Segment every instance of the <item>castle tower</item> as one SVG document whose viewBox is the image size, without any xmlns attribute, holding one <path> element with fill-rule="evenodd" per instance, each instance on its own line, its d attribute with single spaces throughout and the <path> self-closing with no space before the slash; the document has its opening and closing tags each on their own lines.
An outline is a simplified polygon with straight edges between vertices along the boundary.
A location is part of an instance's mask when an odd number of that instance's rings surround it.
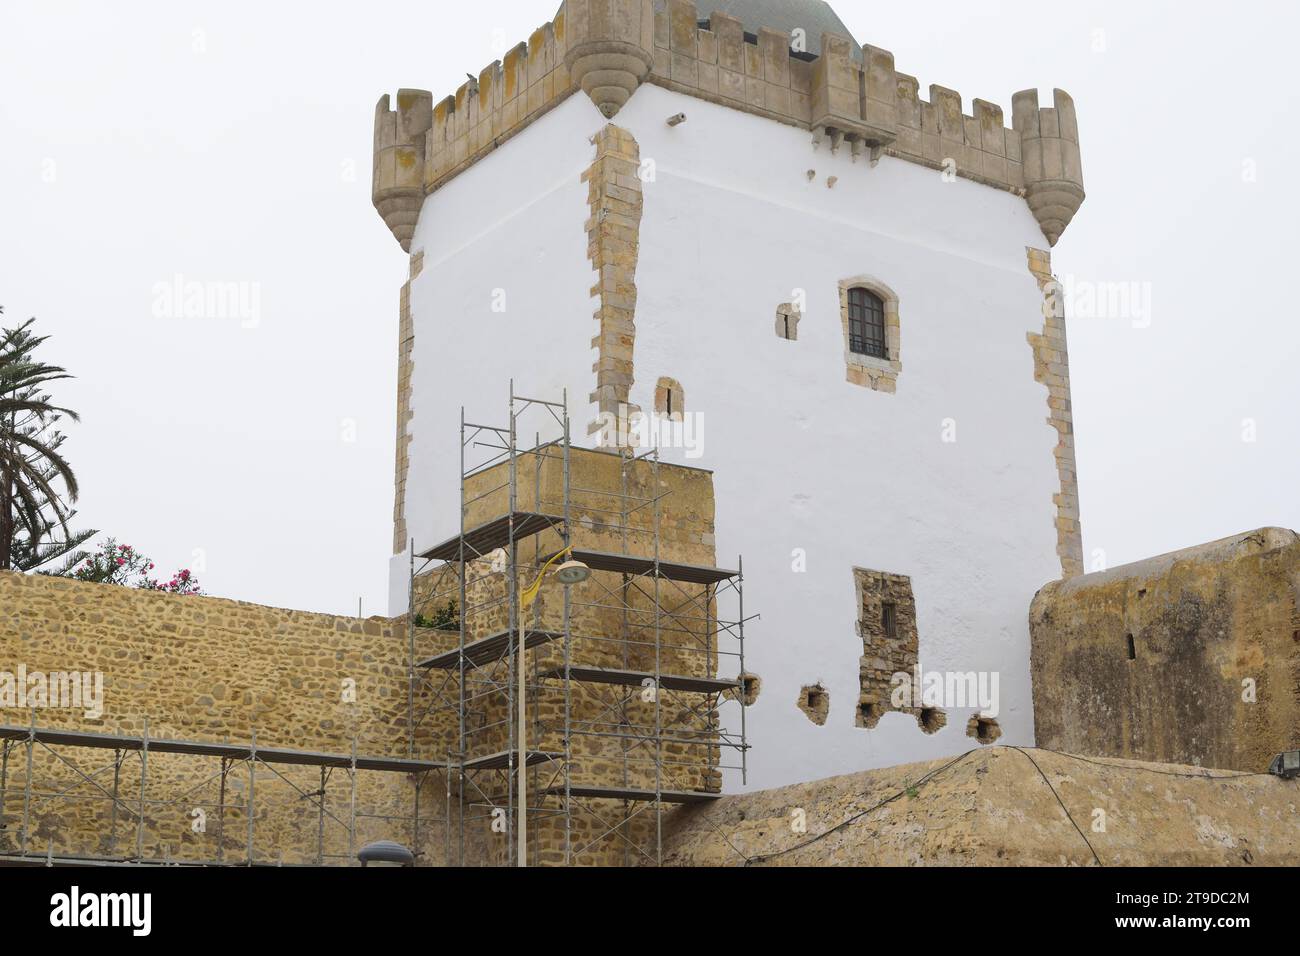
<svg viewBox="0 0 1300 956">
<path fill-rule="evenodd" d="M 456 532 L 458 416 L 495 411 L 509 379 L 526 395 L 569 395 L 576 441 L 615 454 L 653 434 L 665 460 L 714 472 L 717 559 L 743 552 L 747 598 L 763 616 L 749 634 L 746 665 L 762 689 L 747 711 L 752 786 L 772 786 L 962 751 L 977 743 L 1033 743 L 1027 605 L 1042 584 L 1083 571 L 1066 338 L 1049 253 L 1084 199 L 1074 102 L 1059 89 L 1045 108 L 1033 90 L 1014 94 L 1010 129 L 999 106 L 932 84 L 926 99 L 885 49 L 858 43 L 827 4 L 810 0 L 566 0 L 550 22 L 443 100 L 415 89 L 380 98 L 375 118 L 374 205 L 412 263 L 401 306 L 392 612 L 406 609 L 409 541 L 425 547 Z"/>
</svg>

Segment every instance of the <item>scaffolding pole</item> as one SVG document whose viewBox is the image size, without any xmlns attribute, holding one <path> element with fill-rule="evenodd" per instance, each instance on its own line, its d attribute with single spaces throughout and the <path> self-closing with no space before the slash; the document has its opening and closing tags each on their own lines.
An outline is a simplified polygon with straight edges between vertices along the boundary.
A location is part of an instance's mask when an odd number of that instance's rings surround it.
<svg viewBox="0 0 1300 956">
<path fill-rule="evenodd" d="M 481 862 L 525 865 L 540 858 L 533 825 L 562 816 L 561 861 L 580 864 L 603 841 L 623 850 L 627 862 L 663 863 L 665 808 L 717 797 L 714 775 L 733 768 L 746 776 L 744 703 L 743 598 L 735 620 L 714 611 L 722 594 L 739 598 L 743 583 L 740 573 L 670 561 L 663 547 L 663 492 L 658 448 L 639 455 L 621 448 L 617 488 L 577 488 L 573 482 L 567 393 L 558 404 L 519 395 L 511 381 L 505 426 L 471 423 L 461 408 L 458 535 L 422 552 L 411 542 L 410 709 L 412 730 L 431 717 L 438 727 L 454 722 L 454 746 L 448 746 L 447 837 L 455 828 L 456 862 L 467 865 L 469 845 L 486 850 Z M 565 555 L 622 582 L 615 588 L 589 577 L 582 595 L 563 588 L 560 622 L 545 624 L 530 588 L 547 563 Z M 429 607 L 446 619 L 444 604 L 454 593 L 456 647 L 421 657 L 418 642 L 437 639 L 437 632 L 414 626 Z M 616 554 L 581 550 L 573 537 L 575 516 L 619 542 Z M 560 437 L 546 442 L 539 430 L 531 448 L 518 447 L 526 414 L 548 411 Z M 621 780 L 591 779 L 583 761 L 612 747 L 621 757 Z M 719 724 L 718 707 L 734 699 L 740 707 L 739 728 Z M 616 612 L 619 633 L 591 633 L 592 624 Z M 542 483 L 547 462 L 562 467 L 562 489 Z M 523 461 L 533 464 L 532 503 L 522 496 Z M 550 642 L 556 642 L 559 661 L 543 670 L 539 663 Z M 543 694 L 558 692 L 559 717 L 542 709 Z M 543 554 L 539 533 L 557 535 L 559 548 Z M 716 677 L 725 659 L 740 667 L 735 679 Z M 528 584 L 533 614 L 526 614 L 520 595 Z M 738 765 L 724 764 L 723 751 L 739 752 Z M 632 714 L 643 703 L 652 704 L 647 720 Z M 609 652 L 621 662 L 621 669 L 608 669 Z M 587 826 L 580 841 L 576 821 L 581 816 Z"/>
</svg>

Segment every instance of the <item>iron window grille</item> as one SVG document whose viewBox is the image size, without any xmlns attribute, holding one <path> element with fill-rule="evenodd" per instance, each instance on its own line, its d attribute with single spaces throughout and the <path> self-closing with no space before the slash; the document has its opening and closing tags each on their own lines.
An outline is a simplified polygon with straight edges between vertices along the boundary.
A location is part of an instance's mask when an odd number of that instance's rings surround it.
<svg viewBox="0 0 1300 956">
<path fill-rule="evenodd" d="M 863 288 L 848 289 L 849 349 L 854 353 L 884 359 L 888 359 L 884 315 L 884 303 L 875 293 Z"/>
</svg>

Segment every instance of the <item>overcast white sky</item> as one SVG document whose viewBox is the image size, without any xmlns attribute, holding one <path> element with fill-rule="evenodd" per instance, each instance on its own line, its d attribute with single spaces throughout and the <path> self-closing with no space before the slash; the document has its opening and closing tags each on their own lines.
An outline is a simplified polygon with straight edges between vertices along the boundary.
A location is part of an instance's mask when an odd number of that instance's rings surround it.
<svg viewBox="0 0 1300 956">
<path fill-rule="evenodd" d="M 0 13 L 0 297 L 8 325 L 34 314 L 52 339 L 44 355 L 78 374 L 56 396 L 84 414 L 65 448 L 84 486 L 81 521 L 143 549 L 169 570 L 205 557 L 201 580 L 212 594 L 310 610 L 382 613 L 391 534 L 397 299 L 407 260 L 369 203 L 372 115 L 378 95 L 405 86 L 446 94 L 497 56 L 493 42 L 521 40 L 555 13 L 556 2 L 281 4 L 235 2 L 41 3 L 6 0 Z M 1296 3 L 935 1 L 916 5 L 843 0 L 833 5 L 860 41 L 892 50 L 899 70 L 962 92 L 1009 108 L 1017 89 L 1064 87 L 1077 101 L 1088 200 L 1054 252 L 1057 273 L 1081 283 L 1136 283 L 1150 294 L 1150 316 L 1068 319 L 1085 547 L 1112 565 L 1268 524 L 1299 527 L 1300 327 L 1292 303 L 1300 131 L 1294 48 L 1300 25 Z M 245 283 L 254 320 L 157 317 L 155 286 L 180 276 L 188 281 Z"/>
</svg>

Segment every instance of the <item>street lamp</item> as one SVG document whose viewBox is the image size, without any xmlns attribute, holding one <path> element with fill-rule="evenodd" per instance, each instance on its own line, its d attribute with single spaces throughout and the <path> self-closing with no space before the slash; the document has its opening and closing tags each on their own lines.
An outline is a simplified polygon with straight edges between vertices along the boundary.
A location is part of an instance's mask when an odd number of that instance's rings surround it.
<svg viewBox="0 0 1300 956">
<path fill-rule="evenodd" d="M 585 563 L 572 559 L 572 547 L 566 547 L 547 560 L 532 583 L 519 591 L 518 607 L 517 674 L 517 772 L 520 809 L 517 818 L 518 844 L 518 866 L 527 867 L 527 774 L 526 707 L 525 627 L 524 612 L 535 600 L 548 570 L 557 559 L 566 556 L 570 557 L 555 569 L 555 577 L 566 587 L 585 581 L 590 575 L 590 569 Z"/>
<path fill-rule="evenodd" d="M 363 867 L 372 866 L 386 866 L 409 867 L 414 866 L 414 856 L 411 850 L 404 846 L 392 841 L 376 841 L 363 846 L 358 853 L 358 857 Z"/>
</svg>

